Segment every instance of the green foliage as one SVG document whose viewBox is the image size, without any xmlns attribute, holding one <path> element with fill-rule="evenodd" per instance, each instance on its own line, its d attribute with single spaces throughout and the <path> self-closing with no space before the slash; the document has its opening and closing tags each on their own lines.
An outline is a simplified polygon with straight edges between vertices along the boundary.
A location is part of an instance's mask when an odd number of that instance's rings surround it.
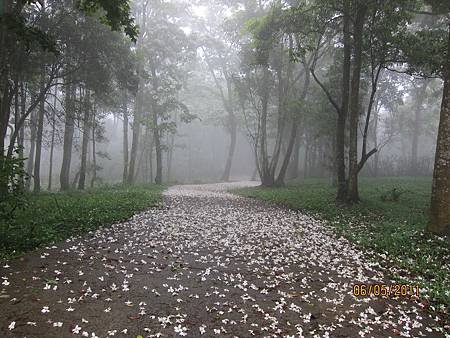
<svg viewBox="0 0 450 338">
<path fill-rule="evenodd" d="M 280 34 L 279 30 L 280 22 L 280 8 L 273 8 L 270 13 L 263 17 L 250 19 L 246 24 L 248 30 L 253 36 L 252 46 L 254 49 L 254 58 L 253 63 L 256 65 L 267 65 L 268 63 L 270 53 L 276 44 Z"/>
<path fill-rule="evenodd" d="M 32 26 L 28 24 L 24 16 L 19 16 L 12 14 L 7 13 L 0 16 L 0 25 L 4 24 L 9 33 L 14 35 L 16 40 L 22 42 L 24 47 L 28 51 L 34 43 L 37 43 L 40 47 L 46 51 L 51 52 L 57 55 L 58 51 L 54 39 L 48 34 L 44 32 L 40 29 Z"/>
<path fill-rule="evenodd" d="M 155 186 L 127 187 L 119 186 L 104 187 L 86 191 L 75 191 L 64 193 L 45 193 L 28 196 L 28 203 L 27 207 L 14 214 L 14 218 L 7 220 L 0 218 L 0 257 L 13 256 L 46 244 L 65 239 L 73 235 L 81 234 L 96 229 L 101 226 L 128 219 L 135 213 L 159 204 L 163 186 Z"/>
<path fill-rule="evenodd" d="M 179 122 L 188 123 L 197 117 L 189 111 L 188 107 L 179 99 L 179 93 L 184 86 L 189 75 L 188 70 L 189 63 L 195 59 L 196 49 L 194 42 L 180 27 L 176 22 L 185 18 L 185 13 L 180 13 L 181 8 L 165 3 L 155 3 L 151 11 L 147 12 L 145 18 L 145 28 L 142 32 L 142 36 L 139 40 L 137 52 L 139 67 L 143 70 L 139 73 L 142 82 L 140 86 L 143 110 L 147 113 L 142 117 L 142 122 L 150 129 L 158 128 L 160 140 L 166 134 L 175 134 Z M 162 145 L 163 150 L 168 148 Z"/>
<path fill-rule="evenodd" d="M 250 19 L 246 21 L 246 30 L 252 34 L 252 46 L 254 49 L 254 63 L 258 65 L 267 65 L 270 53 L 273 49 L 280 41 L 283 36 L 295 36 L 295 48 L 289 50 L 290 59 L 297 62 L 309 52 L 313 51 L 316 47 L 318 36 L 322 37 L 325 33 L 325 27 L 330 24 L 325 22 L 325 16 L 330 14 L 326 6 L 314 6 L 311 4 L 300 0 L 294 7 L 284 7 L 281 5 L 273 5 L 264 16 Z"/>
<path fill-rule="evenodd" d="M 408 64 L 408 73 L 425 77 L 435 77 L 437 76 L 443 78 L 445 67 L 445 62 L 447 58 L 447 34 L 445 30 L 433 30 L 426 29 L 413 33 L 408 32 L 399 37 L 398 43 L 400 59 L 403 58 Z"/>
<path fill-rule="evenodd" d="M 260 187 L 236 190 L 236 193 L 247 197 L 256 198 L 283 205 L 315 215 L 327 221 L 334 228 L 336 232 L 362 247 L 373 250 L 381 255 L 375 258 L 386 257 L 382 263 L 386 266 L 395 265 L 408 270 L 414 283 L 419 283 L 429 298 L 443 304 L 450 305 L 450 295 L 448 291 L 450 283 L 450 238 L 445 239 L 429 235 L 423 231 L 427 223 L 431 188 L 431 179 L 427 178 L 361 178 L 360 193 L 363 202 L 349 207 L 340 207 L 335 204 L 335 189 L 326 181 L 322 179 L 309 179 L 299 182 L 294 182 L 283 188 L 264 188 Z M 382 200 L 379 195 L 387 192 L 398 200 L 394 204 L 390 199 Z M 398 280 L 407 278 L 392 272 L 394 278 Z M 401 198 L 397 193 L 408 191 Z M 393 186 L 397 190 L 393 194 Z"/>
<path fill-rule="evenodd" d="M 425 14 L 416 17 L 412 26 L 397 33 L 390 38 L 394 51 L 391 56 L 393 63 L 403 63 L 408 74 L 424 77 L 438 77 L 443 78 L 445 73 L 445 66 L 447 58 L 448 31 L 448 14 L 450 11 L 450 5 L 449 1 L 431 0 L 423 1 L 412 1 L 410 5 L 407 1 L 406 6 L 410 14 Z"/>
<path fill-rule="evenodd" d="M 135 43 L 138 35 L 138 29 L 134 22 L 133 18 L 130 15 L 130 1 L 118 0 L 78 0 L 77 5 L 83 12 L 89 15 L 100 13 L 100 21 L 105 24 L 111 27 L 112 30 L 119 31 L 124 30 L 125 34 L 131 38 Z"/>
<path fill-rule="evenodd" d="M 16 149 L 14 157 L 8 158 L 4 157 L 0 158 L 0 204 L 0 219 L 3 221 L 12 221 L 17 210 L 23 209 L 26 205 L 27 200 L 25 195 L 23 183 L 27 176 L 27 175 L 24 169 L 24 160 L 18 157 L 19 149 Z"/>
<path fill-rule="evenodd" d="M 36 9 L 36 4 L 39 0 L 28 0 L 20 3 L 15 6 L 14 12 L 0 12 L 0 25 L 5 27 L 8 33 L 17 41 L 21 41 L 27 51 L 31 49 L 32 44 L 36 44 L 45 51 L 50 52 L 56 55 L 60 53 L 56 41 L 59 39 L 46 29 L 36 25 L 36 18 L 30 18 L 30 9 Z M 78 8 L 87 15 L 96 15 L 101 23 L 106 25 L 115 31 L 124 31 L 127 36 L 134 42 L 136 41 L 138 30 L 131 15 L 131 9 L 128 1 L 118 0 L 78 0 L 76 4 Z M 3 5 L 1 5 L 0 10 L 3 10 Z"/>
</svg>

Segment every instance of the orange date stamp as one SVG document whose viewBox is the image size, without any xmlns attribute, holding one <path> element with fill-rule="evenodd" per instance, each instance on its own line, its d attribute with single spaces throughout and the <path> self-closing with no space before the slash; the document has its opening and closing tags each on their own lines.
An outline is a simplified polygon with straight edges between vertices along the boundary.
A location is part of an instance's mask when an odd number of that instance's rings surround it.
<svg viewBox="0 0 450 338">
<path fill-rule="evenodd" d="M 353 295 L 357 297 L 369 297 L 373 296 L 378 297 L 409 297 L 413 296 L 420 297 L 420 289 L 419 285 L 399 284 L 381 284 L 383 283 L 367 284 L 362 283 L 360 284 L 355 284 L 353 287 Z"/>
</svg>

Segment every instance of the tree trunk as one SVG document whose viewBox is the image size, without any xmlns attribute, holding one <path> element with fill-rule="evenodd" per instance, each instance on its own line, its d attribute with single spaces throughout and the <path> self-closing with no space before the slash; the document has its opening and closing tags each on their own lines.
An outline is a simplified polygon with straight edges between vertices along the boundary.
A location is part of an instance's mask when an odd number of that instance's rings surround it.
<svg viewBox="0 0 450 338">
<path fill-rule="evenodd" d="M 26 91 L 24 87 L 24 83 L 22 82 L 21 81 L 20 90 L 20 118 L 26 114 Z M 20 158 L 24 158 L 24 148 L 23 150 L 25 139 L 25 129 L 23 125 L 21 126 L 17 126 L 17 128 L 20 128 L 18 139 L 19 150 L 19 154 Z"/>
<path fill-rule="evenodd" d="M 20 127 L 18 123 L 19 120 L 21 115 L 20 109 L 19 94 L 19 78 L 17 74 L 16 77 L 14 81 L 14 128 L 15 130 Z M 20 145 L 18 145 L 19 147 L 20 149 Z M 22 158 L 24 157 L 19 157 Z"/>
<path fill-rule="evenodd" d="M 268 102 L 269 90 L 267 82 L 267 79 L 269 75 L 269 71 L 266 66 L 264 69 L 264 74 L 262 86 L 263 86 L 261 93 L 262 107 L 261 117 L 260 144 L 260 154 L 261 158 L 257 160 L 262 162 L 260 164 L 260 174 L 261 182 L 263 186 L 273 186 L 275 181 L 273 175 L 272 177 L 268 159 L 267 142 L 267 128 L 268 106 Z"/>
<path fill-rule="evenodd" d="M 303 173 L 303 178 L 307 178 L 309 173 L 308 172 L 309 153 L 310 148 L 308 135 L 305 135 L 305 147 L 304 154 Z"/>
<path fill-rule="evenodd" d="M 161 184 L 162 182 L 162 150 L 161 143 L 160 132 L 158 124 L 158 118 L 157 113 L 155 110 L 153 113 L 153 133 L 155 146 L 156 154 L 156 170 L 155 183 L 157 184 Z"/>
<path fill-rule="evenodd" d="M 138 148 L 139 144 L 140 130 L 140 114 L 136 111 L 134 115 L 134 117 L 132 129 L 132 142 L 130 154 L 130 161 L 128 171 L 128 181 L 127 179 L 128 184 L 134 184 L 135 178 L 135 170 Z"/>
<path fill-rule="evenodd" d="M 123 161 L 124 165 L 123 172 L 123 184 L 126 184 L 128 176 L 128 170 L 129 152 L 128 147 L 129 149 L 128 140 L 128 124 L 129 126 L 128 112 L 126 99 L 126 95 L 123 107 L 123 157 L 124 155 Z"/>
<path fill-rule="evenodd" d="M 19 45 L 7 25 L 7 20 L 0 20 L 0 174 L 2 175 L 0 178 L 0 195 L 4 195 L 8 194 L 10 177 L 3 170 L 5 162 L 11 157 L 7 155 L 5 157 L 5 142 L 11 111 L 12 98 L 14 97 L 14 90 L 11 84 L 12 80 L 11 51 Z M 13 10 L 21 7 L 19 3 L 14 5 L 12 0 L 4 0 L 0 3 L 3 18 L 7 17 L 10 15 L 15 17 Z"/>
<path fill-rule="evenodd" d="M 82 146 L 81 151 L 80 172 L 78 184 L 78 190 L 85 190 L 85 185 L 87 170 L 87 155 L 89 142 L 90 132 L 90 123 L 91 125 L 90 116 L 91 112 L 90 93 L 89 89 L 85 89 L 84 102 L 83 130 Z"/>
<path fill-rule="evenodd" d="M 36 132 L 37 128 L 35 120 L 36 118 L 36 114 L 34 111 L 30 116 L 30 147 L 29 154 L 27 162 L 27 167 L 26 171 L 29 176 L 26 183 L 26 189 L 30 191 L 31 184 L 31 180 L 33 172 L 34 164 L 34 160 L 36 145 Z"/>
<path fill-rule="evenodd" d="M 375 68 L 374 63 L 372 63 L 371 78 L 371 88 L 372 86 L 369 102 L 367 109 L 364 128 L 362 140 L 362 145 L 361 158 L 358 164 L 357 175 L 362 169 L 369 158 L 378 152 L 378 148 L 376 147 L 372 148 L 368 153 L 367 150 L 369 130 L 373 105 L 375 101 L 375 97 L 377 90 L 379 77 L 381 73 L 382 68 L 381 64 L 377 66 L 377 71 L 375 72 Z"/>
<path fill-rule="evenodd" d="M 380 107 L 379 106 L 378 99 L 375 105 L 374 116 L 374 121 L 372 133 L 372 140 L 374 147 L 374 148 L 378 149 L 378 135 L 379 111 Z M 373 174 L 376 178 L 378 176 L 379 164 L 379 157 L 380 153 L 378 150 L 377 152 L 374 156 L 373 163 Z"/>
<path fill-rule="evenodd" d="M 228 74 L 227 76 L 226 69 L 224 65 L 223 70 L 227 84 L 227 89 L 228 99 L 226 100 L 223 99 L 224 105 L 228 113 L 228 117 L 230 137 L 230 144 L 227 158 L 223 174 L 221 180 L 226 182 L 229 181 L 236 145 L 237 137 L 237 125 L 236 118 L 233 111 L 234 106 L 233 105 L 232 84 L 232 80 Z"/>
<path fill-rule="evenodd" d="M 358 134 L 360 107 L 359 103 L 360 99 L 359 95 L 362 59 L 363 30 L 367 6 L 359 2 L 356 14 L 354 29 L 354 62 L 351 85 L 350 107 L 349 124 L 350 133 L 349 148 L 349 175 L 347 195 L 347 202 L 354 203 L 359 201 L 358 180 L 359 167 L 358 158 Z"/>
<path fill-rule="evenodd" d="M 149 169 L 150 181 L 152 180 L 153 176 L 153 144 L 151 144 L 148 150 L 149 164 Z"/>
<path fill-rule="evenodd" d="M 17 139 L 19 150 L 19 158 L 23 160 L 24 158 L 24 154 L 25 132 L 25 128 L 22 124 L 22 126 L 17 125 L 16 128 L 20 128 L 19 130 L 18 141 Z M 23 82 L 21 82 L 20 89 L 20 118 L 25 115 L 26 111 L 26 93 L 25 91 Z M 21 178 L 21 185 L 24 189 L 25 185 L 25 181 L 23 175 Z"/>
<path fill-rule="evenodd" d="M 142 104 L 143 86 L 143 82 L 141 79 L 139 89 L 137 94 L 135 108 L 134 116 L 132 128 L 132 142 L 130 154 L 130 161 L 128 169 L 128 181 L 127 179 L 128 184 L 134 184 L 135 180 L 135 169 L 136 163 L 139 144 L 140 132 L 141 126 Z"/>
<path fill-rule="evenodd" d="M 92 165 L 92 169 L 93 173 L 92 175 L 90 187 L 93 188 L 97 179 L 97 171 L 96 150 L 96 139 L 95 134 L 96 130 L 95 125 L 96 127 L 96 108 L 94 108 L 92 112 L 92 161 L 93 159 Z"/>
<path fill-rule="evenodd" d="M 224 62 L 222 62 L 222 73 L 226 81 L 227 90 L 227 94 L 225 97 L 225 93 L 218 79 L 215 74 L 214 69 L 207 56 L 205 60 L 207 64 L 212 77 L 213 77 L 216 87 L 220 94 L 222 102 L 224 108 L 227 113 L 228 123 L 228 130 L 230 134 L 230 145 L 223 173 L 221 177 L 221 181 L 229 181 L 233 158 L 235 150 L 236 141 L 237 133 L 237 125 L 235 116 L 233 110 L 232 83 L 232 79 L 228 73 L 227 68 Z"/>
<path fill-rule="evenodd" d="M 0 103 L 0 156 L 4 157 L 5 149 L 5 140 L 7 132 L 10 115 L 10 106 L 12 95 L 10 95 L 11 89 L 7 78 L 3 78 L 5 79 L 0 79 L 0 82 L 4 82 L 1 86 L 1 90 L 3 91 Z"/>
<path fill-rule="evenodd" d="M 290 136 L 288 145 L 285 156 L 284 157 L 282 165 L 278 174 L 278 176 L 275 182 L 276 187 L 277 186 L 284 186 L 285 184 L 284 179 L 285 181 L 285 177 L 287 170 L 294 145 L 296 138 L 297 134 L 298 124 L 293 121 L 292 124 Z"/>
<path fill-rule="evenodd" d="M 10 51 L 10 46 L 16 46 L 16 43 L 11 43 L 6 20 L 2 20 L 0 24 L 0 168 L 2 170 L 5 153 L 5 141 L 11 110 L 11 106 L 12 92 L 10 82 L 10 65 L 8 65 L 8 54 Z M 12 15 L 12 0 L 5 0 L 0 4 L 3 15 Z M 0 189 L 0 194 L 7 190 L 8 181 L 6 180 Z"/>
<path fill-rule="evenodd" d="M 128 174 L 127 183 L 131 185 L 134 184 L 135 178 L 135 169 L 138 151 L 141 125 L 143 92 L 145 83 L 144 82 L 143 75 L 144 69 L 142 61 L 139 61 L 137 75 L 139 79 L 138 90 L 136 97 L 135 106 L 134 116 L 132 128 L 132 142 L 130 154 L 130 160 L 128 168 Z M 137 44 L 138 48 L 141 49 L 142 37 L 146 30 L 147 14 L 147 9 L 148 1 L 144 1 L 144 2 L 141 14 L 141 23 L 140 35 L 138 39 Z"/>
<path fill-rule="evenodd" d="M 294 179 L 298 177 L 299 171 L 299 159 L 301 144 L 301 136 L 302 132 L 299 133 L 301 134 L 297 133 L 293 153 L 293 157 L 288 171 L 288 175 L 289 179 Z"/>
<path fill-rule="evenodd" d="M 156 156 L 156 169 L 155 184 L 162 184 L 163 161 L 162 156 L 162 147 L 161 142 L 162 138 L 161 131 L 159 127 L 159 119 L 158 117 L 159 113 L 158 109 L 157 104 L 153 98 L 151 100 L 152 110 L 151 115 L 152 113 L 152 126 L 153 138 L 155 146 Z M 151 68 L 153 88 L 156 92 L 159 86 L 158 79 L 154 65 L 152 63 Z"/>
<path fill-rule="evenodd" d="M 150 138 L 149 127 L 145 128 L 145 134 L 144 132 L 141 136 L 140 143 L 142 145 L 141 148 L 137 163 L 135 177 L 135 182 L 140 181 L 138 180 L 142 169 L 146 170 L 143 167 L 145 163 L 145 159 L 146 149 L 148 145 L 149 139 Z M 145 174 L 145 170 L 142 174 L 142 180 L 139 182 L 144 182 L 146 173 Z"/>
<path fill-rule="evenodd" d="M 42 152 L 43 130 L 44 126 L 45 104 L 45 99 L 40 101 L 39 105 L 38 116 L 38 122 L 36 140 L 36 151 L 34 169 L 34 177 L 33 175 L 34 183 L 34 192 L 37 193 L 41 192 L 40 174 L 41 156 Z M 40 92 L 44 91 L 45 72 L 44 68 L 41 73 L 40 88 Z"/>
<path fill-rule="evenodd" d="M 422 122 L 422 110 L 423 102 L 426 96 L 426 91 L 428 83 L 425 81 L 415 94 L 416 100 L 415 104 L 413 126 L 411 144 L 411 158 L 410 171 L 411 175 L 416 175 L 419 173 L 418 166 L 418 155 L 419 141 L 421 132 Z"/>
<path fill-rule="evenodd" d="M 336 164 L 337 192 L 336 201 L 339 203 L 345 203 L 347 195 L 346 168 L 345 159 L 345 147 L 346 123 L 349 107 L 350 80 L 351 62 L 351 48 L 352 50 L 350 31 L 350 0 L 344 0 L 343 39 L 344 46 L 343 73 L 342 96 L 341 108 L 338 114 L 336 128 Z"/>
<path fill-rule="evenodd" d="M 70 172 L 72 153 L 75 117 L 74 95 L 74 89 L 73 85 L 69 84 L 66 86 L 65 101 L 65 126 L 64 131 L 63 152 L 63 156 L 61 169 L 60 176 L 60 190 L 65 191 L 70 190 Z"/>
<path fill-rule="evenodd" d="M 444 235 L 450 235 L 450 23 L 448 26 L 448 48 L 445 73 L 444 78 L 444 86 L 439 125 L 433 179 L 430 214 L 430 218 L 427 227 L 427 231 L 432 233 Z"/>
<path fill-rule="evenodd" d="M 19 80 L 17 76 L 14 83 L 14 129 L 16 129 L 19 127 L 18 122 L 20 118 L 20 113 L 19 94 Z"/>
<path fill-rule="evenodd" d="M 251 181 L 256 181 L 256 179 L 258 174 L 258 170 L 256 167 L 253 172 L 251 177 Z"/>
<path fill-rule="evenodd" d="M 286 99 L 287 89 L 285 88 L 289 86 L 289 82 L 290 70 L 287 71 L 287 77 L 285 82 L 283 79 L 283 52 L 284 48 L 283 44 L 280 44 L 279 54 L 279 64 L 275 67 L 275 71 L 277 76 L 278 84 L 278 101 L 277 132 L 273 151 L 269 166 L 269 172 L 270 179 L 275 186 L 276 182 L 275 175 L 278 164 L 281 151 L 281 147 L 283 142 L 284 128 L 286 124 L 287 117 L 286 108 Z M 288 64 L 290 65 L 290 61 Z"/>
<path fill-rule="evenodd" d="M 331 184 L 333 188 L 337 188 L 337 173 L 336 166 L 337 164 L 335 159 L 336 149 L 336 141 L 335 143 L 336 137 L 336 130 L 334 130 L 334 134 L 330 135 L 330 148 L 331 152 L 329 160 L 331 171 Z"/>
<path fill-rule="evenodd" d="M 317 144 L 316 140 L 313 140 L 310 150 L 309 163 L 309 169 L 308 169 L 310 173 L 314 173 L 310 176 L 314 177 L 317 177 L 316 165 L 317 149 Z"/>
<path fill-rule="evenodd" d="M 80 175 L 80 170 L 78 170 L 75 175 L 75 176 L 71 185 L 71 189 L 76 189 L 79 179 Z"/>
<path fill-rule="evenodd" d="M 52 187 L 53 164 L 54 150 L 55 137 L 56 121 L 56 113 L 57 97 L 58 89 L 56 85 L 55 87 L 54 100 L 53 104 L 52 117 L 52 131 L 51 135 L 50 154 L 49 165 L 48 186 L 48 191 L 51 191 Z"/>
<path fill-rule="evenodd" d="M 167 156 L 167 181 L 170 182 L 171 180 L 171 175 L 173 159 L 173 155 L 175 147 L 175 134 L 171 134 L 173 135 L 170 135 L 170 141 L 169 150 Z M 168 142 L 169 144 L 169 139 Z"/>
<path fill-rule="evenodd" d="M 292 124 L 290 136 L 288 145 L 283 161 L 282 165 L 275 183 L 278 186 L 282 186 L 285 184 L 284 181 L 291 157 L 291 156 L 297 136 L 298 126 L 299 122 L 294 119 L 291 122 Z M 308 69 L 308 65 L 306 64 L 306 60 L 304 60 L 305 78 L 302 92 L 300 96 L 300 101 L 304 102 L 308 92 L 310 81 L 310 73 Z M 287 80 L 287 85 L 289 85 L 289 76 Z"/>
<path fill-rule="evenodd" d="M 152 177 L 153 176 L 149 176 L 150 167 L 149 164 L 149 151 L 148 146 L 146 146 L 144 152 L 144 165 L 143 182 L 147 184 L 151 183 Z"/>
<path fill-rule="evenodd" d="M 221 181 L 228 182 L 230 178 L 230 175 L 232 163 L 236 145 L 237 133 L 237 125 L 234 114 L 232 114 L 232 113 L 228 115 L 229 121 L 230 143 L 229 149 L 224 171 L 222 176 Z"/>
</svg>

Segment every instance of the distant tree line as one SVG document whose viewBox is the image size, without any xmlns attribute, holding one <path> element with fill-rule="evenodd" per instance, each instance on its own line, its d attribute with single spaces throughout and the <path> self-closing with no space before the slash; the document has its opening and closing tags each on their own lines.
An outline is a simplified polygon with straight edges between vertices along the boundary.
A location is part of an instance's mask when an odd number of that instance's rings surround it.
<svg viewBox="0 0 450 338">
<path fill-rule="evenodd" d="M 161 183 L 169 179 L 179 123 L 188 123 L 197 118 L 197 111 L 188 108 L 184 100 L 192 77 L 201 80 L 197 84 L 208 97 L 198 94 L 196 99 L 220 104 L 210 108 L 211 119 L 229 134 L 228 150 L 223 155 L 223 170 L 220 179 L 227 182 L 231 177 L 239 132 L 245 134 L 252 146 L 256 173 L 264 186 L 281 186 L 301 173 L 305 175 L 327 172 L 337 186 L 336 200 L 340 205 L 359 202 L 359 176 L 365 172 L 375 175 L 390 165 L 379 154 L 394 138 L 403 142 L 408 161 L 403 172 L 415 175 L 429 170 L 418 155 L 420 142 L 433 120 L 429 116 L 430 98 L 442 96 L 434 170 L 429 232 L 448 233 L 450 228 L 450 190 L 449 43 L 448 2 L 435 0 L 364 1 L 360 0 L 276 0 L 272 1 L 238 0 L 190 1 L 137 0 L 133 1 L 108 0 L 42 0 L 38 1 L 4 0 L 0 12 L 0 189 L 2 213 L 8 213 L 20 203 L 24 190 L 41 191 L 44 174 L 50 191 L 56 184 L 63 191 L 75 188 L 84 189 L 101 181 L 101 159 L 110 156 L 98 150 L 98 143 L 105 141 L 105 121 L 111 114 L 122 121 L 123 184 L 136 184 L 140 176 L 147 182 Z M 41 173 L 44 148 L 49 148 L 49 173 Z M 208 7 L 208 17 L 197 17 L 192 13 L 194 6 Z M 54 164 L 55 149 L 62 146 L 61 167 Z M 55 170 L 59 170 L 59 185 L 51 181 Z M 406 81 L 402 74 L 413 76 L 414 80 Z"/>
</svg>

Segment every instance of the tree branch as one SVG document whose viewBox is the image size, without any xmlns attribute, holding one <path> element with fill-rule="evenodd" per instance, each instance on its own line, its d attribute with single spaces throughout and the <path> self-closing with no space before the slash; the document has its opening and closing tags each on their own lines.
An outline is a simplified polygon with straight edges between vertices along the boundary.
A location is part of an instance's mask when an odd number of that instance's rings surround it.
<svg viewBox="0 0 450 338">
<path fill-rule="evenodd" d="M 320 81 L 316 76 L 313 68 L 310 68 L 310 71 L 313 77 L 317 83 L 319 85 L 326 95 L 328 99 L 333 106 L 336 110 L 336 111 L 339 115 L 341 112 L 341 110 L 337 103 L 334 100 L 328 90 Z"/>
<path fill-rule="evenodd" d="M 358 165 L 358 173 L 360 172 L 369 158 L 373 155 L 378 152 L 378 149 L 376 148 L 374 148 L 362 158 Z"/>
</svg>

